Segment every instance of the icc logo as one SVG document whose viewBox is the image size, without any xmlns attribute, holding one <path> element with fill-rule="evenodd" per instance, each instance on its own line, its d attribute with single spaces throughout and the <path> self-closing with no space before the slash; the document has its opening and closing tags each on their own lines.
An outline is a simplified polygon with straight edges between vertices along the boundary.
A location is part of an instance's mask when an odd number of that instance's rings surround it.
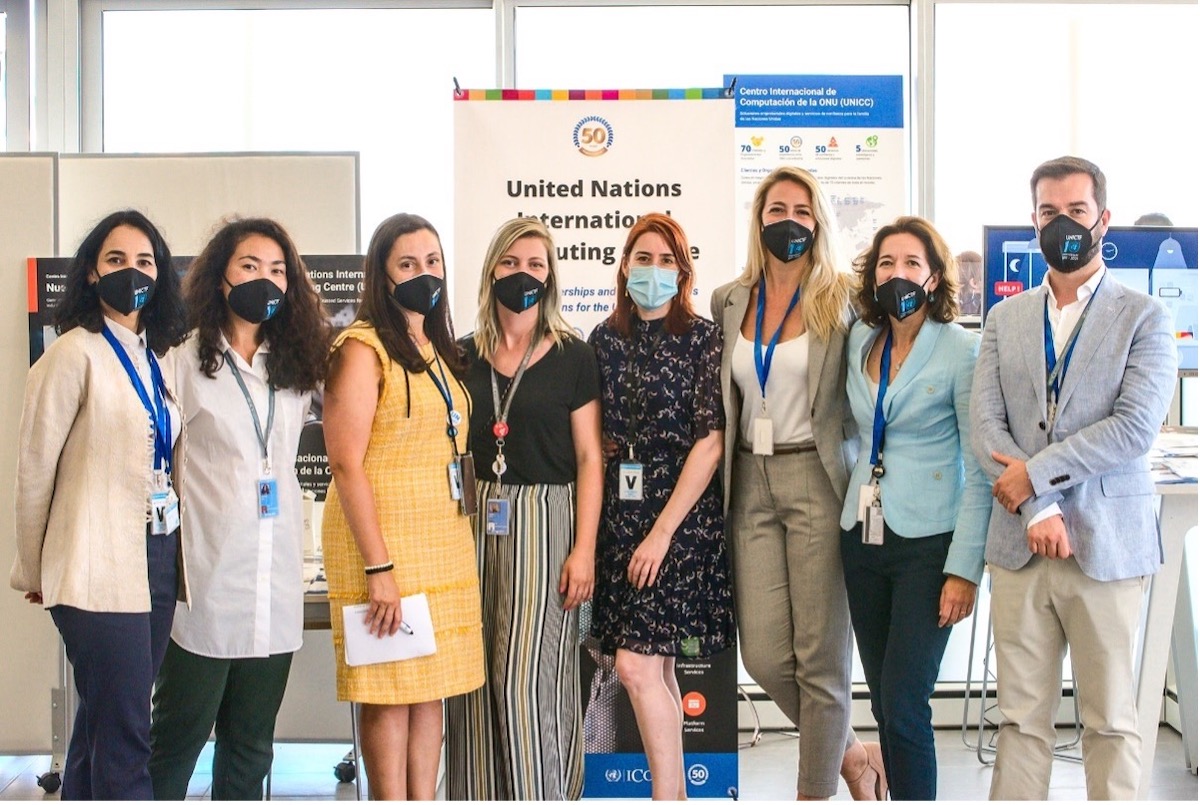
<svg viewBox="0 0 1200 805">
<path fill-rule="evenodd" d="M 619 781 L 621 777 L 621 772 L 617 769 L 607 769 L 605 775 L 606 780 L 611 783 L 615 783 Z"/>
<path fill-rule="evenodd" d="M 689 767 L 687 771 L 687 777 L 689 782 L 695 785 L 700 786 L 704 785 L 708 780 L 709 776 L 709 772 L 706 766 L 698 763 Z"/>
<path fill-rule="evenodd" d="M 579 121 L 575 126 L 573 132 L 573 144 L 583 155 L 594 157 L 603 155 L 611 146 L 614 139 L 612 126 L 603 118 L 596 116 L 588 116 Z"/>
</svg>

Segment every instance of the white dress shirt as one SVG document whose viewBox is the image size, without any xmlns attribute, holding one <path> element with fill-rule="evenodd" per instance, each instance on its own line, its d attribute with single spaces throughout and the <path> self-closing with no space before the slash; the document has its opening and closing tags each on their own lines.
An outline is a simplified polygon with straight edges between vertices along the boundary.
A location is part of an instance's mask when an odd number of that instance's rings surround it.
<svg viewBox="0 0 1200 805">
<path fill-rule="evenodd" d="M 192 608 L 177 607 L 172 633 L 175 642 L 191 653 L 214 658 L 249 658 L 296 651 L 301 646 L 303 621 L 303 524 L 300 488 L 294 469 L 300 435 L 310 405 L 311 393 L 276 389 L 274 424 L 267 436 L 271 475 L 277 480 L 279 516 L 260 519 L 258 486 L 264 476 L 262 450 L 246 399 L 231 369 L 222 362 L 212 379 L 201 373 L 196 332 L 173 352 L 178 396 L 189 431 L 185 446 L 177 454 L 183 537 L 188 553 Z M 267 344 L 260 346 L 249 364 L 238 353 L 233 354 L 265 433 L 268 417 Z M 229 349 L 223 337 L 219 348 Z"/>
<path fill-rule="evenodd" d="M 1102 263 L 1100 267 L 1078 290 L 1076 300 L 1059 309 L 1049 282 L 1050 272 L 1045 273 L 1042 285 L 1046 295 L 1049 322 L 1053 339 L 1056 358 L 1061 359 L 1071 334 L 1095 292 L 1106 272 L 1106 268 Z M 1039 522 L 1063 513 L 1057 503 L 1053 503 L 1031 517 L 1027 529 Z M 1077 371 L 1082 370 L 1076 366 Z M 1052 426 L 1048 421 L 1047 426 Z"/>
</svg>

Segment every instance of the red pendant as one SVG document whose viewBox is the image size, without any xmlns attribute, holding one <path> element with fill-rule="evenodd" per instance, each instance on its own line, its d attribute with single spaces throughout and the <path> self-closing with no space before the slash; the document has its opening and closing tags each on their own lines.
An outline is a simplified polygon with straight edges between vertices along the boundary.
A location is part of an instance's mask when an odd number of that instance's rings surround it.
<svg viewBox="0 0 1200 805">
<path fill-rule="evenodd" d="M 509 426 L 504 422 L 498 421 L 494 423 L 492 430 L 495 438 L 505 438 L 509 432 Z"/>
</svg>

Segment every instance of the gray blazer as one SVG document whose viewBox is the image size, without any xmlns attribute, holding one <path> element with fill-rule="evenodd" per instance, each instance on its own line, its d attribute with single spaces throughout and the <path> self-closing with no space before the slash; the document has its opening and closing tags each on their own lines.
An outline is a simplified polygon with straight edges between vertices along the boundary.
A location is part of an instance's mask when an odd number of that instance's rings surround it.
<svg viewBox="0 0 1200 805">
<path fill-rule="evenodd" d="M 818 454 L 831 482 L 840 505 L 844 499 L 849 479 L 848 463 L 857 446 L 846 443 L 858 433 L 850 413 L 846 392 L 846 331 L 835 331 L 827 343 L 813 335 L 809 340 L 808 386 L 810 391 L 812 425 Z M 741 393 L 732 380 L 732 360 L 735 343 L 750 300 L 750 288 L 736 281 L 717 287 L 712 296 L 711 307 L 713 321 L 721 328 L 724 341 L 720 375 L 726 418 L 723 482 L 725 510 L 728 511 L 732 466 L 740 435 Z"/>
<path fill-rule="evenodd" d="M 991 458 L 992 451 L 1026 460 L 1035 496 L 1022 505 L 1019 514 L 1010 514 L 993 499 L 985 560 L 1012 571 L 1021 568 L 1032 558 L 1025 531 L 1031 516 L 1055 502 L 1061 508 L 1073 553 L 1086 576 L 1105 582 L 1155 573 L 1162 562 L 1147 454 L 1166 416 L 1176 380 L 1177 356 L 1169 314 L 1159 302 L 1106 276 L 1097 289 L 1079 336 L 1060 394 L 1057 416 L 1052 428 L 1047 430 L 1046 369 L 1043 332 L 1048 287 L 1033 288 L 993 308 L 988 316 L 975 373 L 971 406 L 971 443 L 982 469 L 994 481 L 1004 468 Z"/>
</svg>

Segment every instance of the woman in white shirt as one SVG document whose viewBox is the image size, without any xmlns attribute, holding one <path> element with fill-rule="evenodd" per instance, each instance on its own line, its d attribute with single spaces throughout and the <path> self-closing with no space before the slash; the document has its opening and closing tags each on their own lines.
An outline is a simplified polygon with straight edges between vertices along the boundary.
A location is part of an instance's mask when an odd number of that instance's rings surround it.
<svg viewBox="0 0 1200 805">
<path fill-rule="evenodd" d="M 176 597 L 186 597 L 186 581 L 179 550 L 178 506 L 171 480 L 171 451 L 181 429 L 169 366 L 157 361 L 182 339 L 184 327 L 178 277 L 172 272 L 170 251 L 155 226 L 140 213 L 128 209 L 105 217 L 84 239 L 67 270 L 64 298 L 54 313 L 58 337 L 29 371 L 19 435 L 16 495 L 17 552 L 10 583 L 31 602 L 48 607 L 72 665 L 79 703 L 63 776 L 62 799 L 131 800 L 153 798 L 149 772 L 150 692 L 169 637 Z"/>
<path fill-rule="evenodd" d="M 191 265 L 184 285 L 192 332 L 184 344 L 172 353 L 182 414 L 190 439 L 177 453 L 193 602 L 190 610 L 179 608 L 155 691 L 150 768 L 156 799 L 183 800 L 198 756 L 215 725 L 212 799 L 261 799 L 263 782 L 272 762 L 274 727 L 294 652 L 301 647 L 303 620 L 303 526 L 300 488 L 294 469 L 301 430 L 314 392 L 323 381 L 331 331 L 315 289 L 290 237 L 277 222 L 265 219 L 241 219 L 225 223 Z"/>
</svg>

